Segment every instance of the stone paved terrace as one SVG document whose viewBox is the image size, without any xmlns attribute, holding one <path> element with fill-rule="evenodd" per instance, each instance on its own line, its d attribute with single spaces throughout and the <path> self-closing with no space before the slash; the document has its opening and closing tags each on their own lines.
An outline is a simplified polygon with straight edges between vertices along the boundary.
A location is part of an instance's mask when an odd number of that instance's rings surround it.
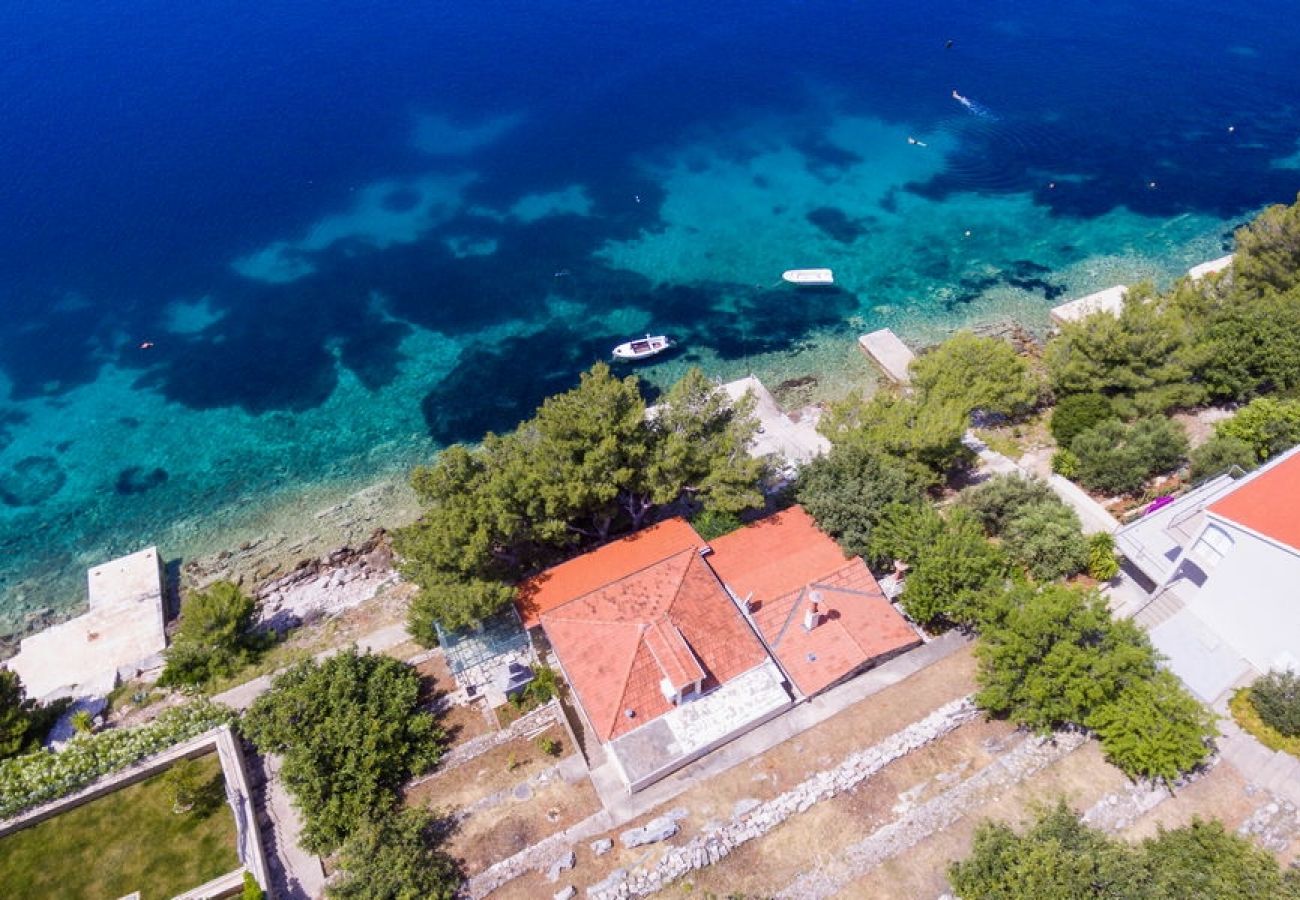
<svg viewBox="0 0 1300 900">
<path fill-rule="evenodd" d="M 7 665 L 21 676 L 28 695 L 37 699 L 58 696 L 102 695 L 116 685 L 119 670 L 148 666 L 166 646 L 162 574 L 157 548 L 151 547 L 88 570 L 89 612 L 23 640 L 19 652 Z"/>
<path fill-rule="evenodd" d="M 1078 321 L 1098 312 L 1107 312 L 1117 316 L 1122 309 L 1124 298 L 1128 290 L 1126 285 L 1117 285 L 1112 287 L 1054 307 L 1049 314 L 1051 321 L 1057 326 Z"/>
<path fill-rule="evenodd" d="M 859 346 L 890 380 L 897 384 L 905 385 L 910 382 L 909 367 L 916 356 L 891 329 L 884 328 L 859 337 Z"/>
<path fill-rule="evenodd" d="M 800 412 L 796 418 L 784 412 L 767 388 L 754 375 L 721 385 L 734 403 L 748 391 L 753 393 L 756 399 L 755 415 L 759 421 L 760 430 L 750 445 L 751 454 L 759 457 L 775 453 L 796 464 L 806 463 L 829 450 L 829 441 L 816 430 L 817 418 L 811 411 Z"/>
<path fill-rule="evenodd" d="M 764 722 L 790 707 L 793 701 L 775 664 L 768 660 L 755 668 L 729 681 L 713 692 L 699 699 L 682 705 L 615 740 L 607 745 L 633 790 L 665 776 L 706 752 Z"/>
</svg>

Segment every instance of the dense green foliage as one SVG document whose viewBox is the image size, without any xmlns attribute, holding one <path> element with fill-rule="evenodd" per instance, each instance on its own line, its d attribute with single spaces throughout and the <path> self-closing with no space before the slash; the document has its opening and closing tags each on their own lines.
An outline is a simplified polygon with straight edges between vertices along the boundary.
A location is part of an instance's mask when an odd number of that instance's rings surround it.
<svg viewBox="0 0 1300 900">
<path fill-rule="evenodd" d="M 109 774 L 216 726 L 234 721 L 238 717 L 228 708 L 205 701 L 200 701 L 166 710 L 150 723 L 132 728 L 120 728 L 76 736 L 58 753 L 46 751 L 31 753 L 0 762 L 0 817 L 7 817 L 38 804 L 67 795 L 104 775 Z"/>
<path fill-rule="evenodd" d="M 987 539 L 977 518 L 965 508 L 954 508 L 946 517 L 929 505 L 895 505 L 886 508 L 871 540 L 868 555 L 878 561 L 898 559 L 910 565 L 900 602 L 904 609 L 915 621 L 941 627 L 949 624 L 976 625 L 983 619 L 988 598 L 999 595 L 1005 578 L 1006 564 L 1000 552 Z"/>
<path fill-rule="evenodd" d="M 1198 483 L 1227 472 L 1236 467 L 1246 471 L 1253 469 L 1258 463 L 1256 451 L 1250 444 L 1235 436 L 1216 434 L 1190 452 L 1190 478 L 1193 483 Z"/>
<path fill-rule="evenodd" d="M 439 849 L 441 824 L 431 813 L 421 809 L 407 809 L 363 824 L 342 846 L 338 860 L 343 875 L 328 886 L 326 896 L 332 900 L 453 900 L 463 879 L 455 861 Z"/>
<path fill-rule="evenodd" d="M 1069 447 L 1075 437 L 1079 434 L 1103 422 L 1117 417 L 1112 402 L 1100 393 L 1081 393 L 1064 396 L 1053 408 L 1049 423 L 1050 431 L 1060 447 Z"/>
<path fill-rule="evenodd" d="M 1285 737 L 1300 737 L 1300 675 L 1291 670 L 1269 672 L 1254 682 L 1249 693 L 1250 702 L 1262 720 Z"/>
<path fill-rule="evenodd" d="M 1007 342 L 962 331 L 917 358 L 910 367 L 911 382 L 925 404 L 956 404 L 968 414 L 976 410 L 1008 417 L 1028 412 L 1038 401 L 1038 385 L 1030 374 L 1028 365 Z"/>
<path fill-rule="evenodd" d="M 244 718 L 243 730 L 262 752 L 284 755 L 282 778 L 304 820 L 303 845 L 321 854 L 334 849 L 365 823 L 386 814 L 398 800 L 398 788 L 413 775 L 427 770 L 438 760 L 442 735 L 432 715 L 420 708 L 420 678 L 411 666 L 388 657 L 359 653 L 353 648 L 320 662 L 304 661 L 276 678 L 269 691 L 257 700 Z"/>
<path fill-rule="evenodd" d="M 1002 823 L 984 822 L 977 830 L 970 856 L 951 865 L 947 874 L 956 894 L 964 900 L 1045 900 L 1049 898 L 1098 898 L 1160 900 L 1236 900 L 1240 898 L 1295 898 L 1300 895 L 1294 870 L 1284 875 L 1273 857 L 1246 839 L 1227 832 L 1221 823 L 1195 819 L 1187 826 L 1161 832 L 1136 846 L 1085 825 L 1061 800 L 1055 807 L 1044 810 L 1022 835 Z"/>
<path fill-rule="evenodd" d="M 1080 462 L 1078 456 L 1071 450 L 1067 448 L 1061 448 L 1054 452 L 1051 458 L 1050 464 L 1053 472 L 1072 481 L 1078 477 Z"/>
<path fill-rule="evenodd" d="M 1151 678 L 1156 671 L 1154 654 L 1143 633 L 1128 620 L 1112 620 L 1103 597 L 1060 584 L 1013 589 L 996 620 L 985 623 L 976 652 L 980 662 L 978 704 L 987 710 L 1043 733 L 1070 724 L 1084 724 L 1094 711 L 1117 698 L 1128 685 Z"/>
<path fill-rule="evenodd" d="M 1088 574 L 1094 579 L 1100 582 L 1106 582 L 1116 577 L 1120 570 L 1120 565 L 1115 552 L 1115 541 L 1113 535 L 1109 532 L 1102 531 L 1091 534 L 1087 537 L 1088 553 Z"/>
<path fill-rule="evenodd" d="M 1116 420 L 1106 421 L 1076 436 L 1070 448 L 1078 460 L 1078 480 L 1088 488 L 1108 493 L 1132 493 L 1140 489 L 1149 477 L 1171 471 L 1181 465 L 1187 454 L 1188 442 L 1185 433 L 1177 422 L 1162 416 L 1151 416 L 1127 426 Z"/>
<path fill-rule="evenodd" d="M 893 504 L 915 503 L 923 496 L 928 479 L 914 467 L 862 442 L 833 444 L 830 452 L 815 459 L 802 470 L 796 492 L 797 498 L 821 529 L 836 539 L 844 550 L 850 554 L 872 556 L 871 545 L 873 531 L 887 507 Z"/>
<path fill-rule="evenodd" d="M 1188 342 L 1189 326 L 1182 310 L 1154 296 L 1148 285 L 1130 289 L 1119 317 L 1102 312 L 1063 326 L 1059 335 L 1049 341 L 1044 356 L 1052 388 L 1062 400 L 1068 394 L 1102 394 L 1111 399 L 1117 413 L 1124 416 L 1153 413 L 1196 404 L 1204 398 L 1205 390 L 1194 382 Z"/>
<path fill-rule="evenodd" d="M 1124 418 L 1210 402 L 1243 402 L 1271 392 L 1291 393 L 1300 387 L 1300 275 L 1296 249 L 1300 242 L 1300 204 L 1269 208 L 1236 235 L 1237 249 L 1232 267 L 1220 277 L 1181 281 L 1173 290 L 1159 296 L 1146 284 L 1131 290 L 1120 317 L 1100 313 L 1066 326 L 1049 344 L 1044 355 L 1052 387 L 1061 402 L 1070 395 L 1090 393 L 1105 395 Z"/>
<path fill-rule="evenodd" d="M 977 516 L 989 534 L 1001 538 L 1004 551 L 1012 561 L 1022 566 L 1036 579 L 1048 580 L 1075 575 L 1087 566 L 1087 546 L 1077 514 L 1060 499 L 1045 482 L 1035 478 L 1025 478 L 1013 475 L 999 475 L 965 492 L 961 499 L 962 504 Z"/>
<path fill-rule="evenodd" d="M 19 675 L 10 669 L 0 667 L 0 760 L 38 749 L 46 734 L 70 704 L 66 699 L 44 705 L 27 697 Z"/>
<path fill-rule="evenodd" d="M 1218 423 L 1215 429 L 1216 437 L 1223 439 L 1235 439 L 1249 446 L 1253 452 L 1256 462 L 1262 462 L 1300 442 L 1300 400 L 1282 400 L 1270 398 L 1257 398 L 1238 411 L 1234 416 Z"/>
<path fill-rule="evenodd" d="M 256 603 L 234 583 L 220 580 L 202 591 L 191 592 L 183 599 L 179 628 L 165 654 L 166 666 L 159 680 L 163 685 L 200 685 L 230 675 L 242 667 L 265 642 L 252 634 Z"/>
<path fill-rule="evenodd" d="M 738 515 L 734 512 L 705 508 L 691 518 L 691 523 L 695 530 L 706 542 L 739 529 L 743 524 Z"/>
<path fill-rule="evenodd" d="M 935 485 L 948 473 L 969 463 L 972 457 L 971 451 L 961 442 L 969 423 L 969 411 L 961 402 L 941 399 L 917 400 L 882 390 L 866 401 L 856 397 L 834 404 L 818 427 L 835 445 L 864 447 L 884 453 L 908 464 L 919 477 Z"/>
<path fill-rule="evenodd" d="M 1155 653 L 1144 633 L 1128 619 L 1112 620 L 1102 595 L 1055 584 L 1038 587 L 1020 586 L 1009 592 L 984 620 L 976 653 L 979 662 L 977 704 L 995 714 L 1041 732 L 1072 725 L 1094 729 L 1108 758 L 1128 774 L 1170 780 L 1202 763 L 1209 756 L 1208 740 L 1213 734 L 1213 721 L 1204 709 L 1172 676 L 1157 671 Z"/>
<path fill-rule="evenodd" d="M 243 883 L 240 895 L 240 900 L 265 900 L 265 893 L 259 885 L 251 872 L 245 871 L 244 876 Z"/>
<path fill-rule="evenodd" d="M 507 435 L 487 435 L 477 449 L 456 445 L 445 449 L 432 466 L 416 469 L 412 483 L 425 508 L 421 520 L 394 535 L 403 575 L 421 588 L 410 614 L 411 633 L 427 646 L 435 643 L 434 620 L 450 630 L 470 624 L 507 605 L 513 596 L 511 584 L 521 576 L 623 530 L 640 528 L 660 507 L 683 499 L 725 515 L 759 505 L 762 467 L 745 449 L 757 426 L 750 399 L 734 404 L 694 368 L 666 393 L 655 417 L 649 418 L 635 376 L 617 379 L 603 363 L 582 375 L 579 387 L 547 399 L 535 415 Z"/>
</svg>

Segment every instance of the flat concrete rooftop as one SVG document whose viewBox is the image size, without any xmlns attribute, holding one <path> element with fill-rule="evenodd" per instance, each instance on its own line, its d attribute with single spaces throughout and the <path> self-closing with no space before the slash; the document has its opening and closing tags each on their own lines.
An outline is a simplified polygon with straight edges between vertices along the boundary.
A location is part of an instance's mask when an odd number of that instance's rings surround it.
<svg viewBox="0 0 1300 900">
<path fill-rule="evenodd" d="M 18 654 L 6 664 L 20 676 L 29 697 L 40 698 L 104 694 L 117 683 L 119 670 L 135 666 L 159 654 L 166 646 L 162 571 L 156 548 L 151 547 L 88 570 L 89 612 L 23 640 Z"/>
</svg>

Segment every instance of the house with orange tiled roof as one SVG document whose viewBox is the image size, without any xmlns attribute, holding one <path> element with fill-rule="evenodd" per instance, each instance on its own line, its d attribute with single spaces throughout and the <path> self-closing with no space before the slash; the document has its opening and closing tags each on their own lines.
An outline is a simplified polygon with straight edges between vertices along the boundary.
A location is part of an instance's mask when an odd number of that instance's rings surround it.
<svg viewBox="0 0 1300 900">
<path fill-rule="evenodd" d="M 1149 580 L 1147 598 L 1133 616 L 1144 627 L 1172 670 L 1201 698 L 1212 703 L 1269 669 L 1300 668 L 1300 487 L 1300 450 L 1298 446 L 1245 476 L 1220 475 L 1163 507 L 1155 508 L 1116 532 L 1116 546 L 1135 570 Z"/>
<path fill-rule="evenodd" d="M 708 563 L 743 605 L 766 645 L 801 696 L 809 697 L 923 643 L 919 634 L 891 604 L 861 558 L 847 556 L 834 540 L 818 529 L 808 512 L 796 505 L 714 540 Z"/>
<path fill-rule="evenodd" d="M 671 519 L 580 556 L 524 582 L 518 594 L 518 607 L 525 624 L 542 629 L 576 698 L 587 729 L 598 738 L 632 790 L 644 787 L 822 690 L 921 642 L 917 634 L 887 601 L 862 560 L 848 557 L 796 506 L 707 544 L 684 519 Z"/>
<path fill-rule="evenodd" d="M 518 604 L 524 620 L 541 626 L 576 697 L 588 729 L 599 739 L 632 791 L 642 788 L 787 709 L 794 702 L 783 677 L 754 630 L 703 557 L 708 546 L 685 520 L 672 519 L 584 554 L 534 578 L 521 587 Z"/>
</svg>

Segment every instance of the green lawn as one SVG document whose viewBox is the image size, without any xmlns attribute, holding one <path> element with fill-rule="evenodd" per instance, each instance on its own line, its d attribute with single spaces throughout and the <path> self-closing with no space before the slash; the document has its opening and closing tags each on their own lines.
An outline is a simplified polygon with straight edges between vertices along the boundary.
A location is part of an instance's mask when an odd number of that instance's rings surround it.
<svg viewBox="0 0 1300 900">
<path fill-rule="evenodd" d="M 0 882 L 7 897 L 67 898 L 71 900 L 114 900 L 139 889 L 143 900 L 164 900 L 239 867 L 235 846 L 236 831 L 233 815 L 224 797 L 219 759 L 214 753 L 198 760 L 207 785 L 206 811 L 178 814 L 172 812 L 172 801 L 159 776 L 124 789 L 0 839 Z"/>
</svg>

